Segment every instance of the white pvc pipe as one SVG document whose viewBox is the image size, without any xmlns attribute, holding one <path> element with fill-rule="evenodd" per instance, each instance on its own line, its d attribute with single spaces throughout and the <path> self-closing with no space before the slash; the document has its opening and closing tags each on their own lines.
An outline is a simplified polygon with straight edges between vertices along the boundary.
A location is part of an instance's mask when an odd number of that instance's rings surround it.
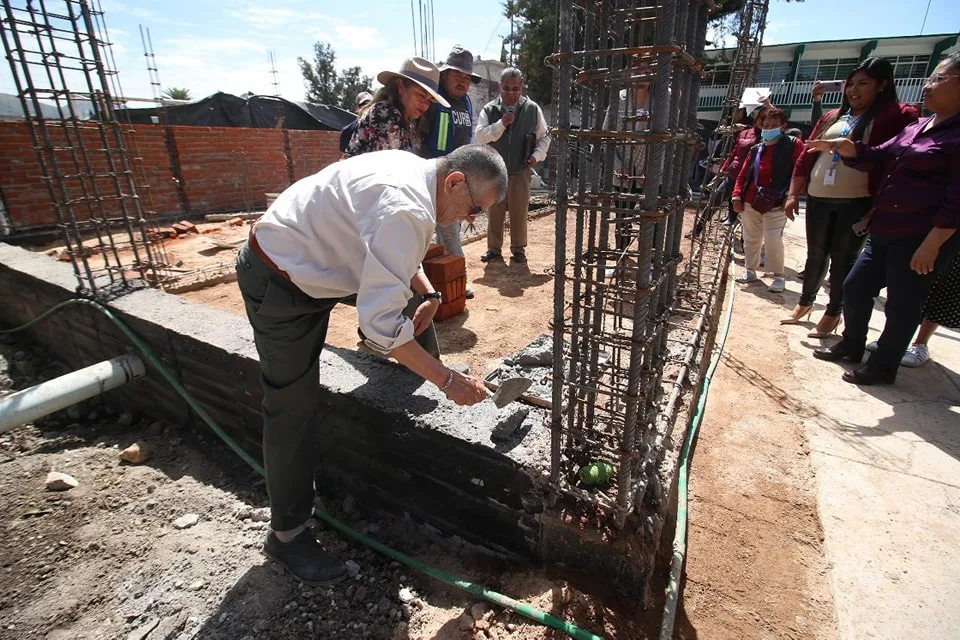
<svg viewBox="0 0 960 640">
<path fill-rule="evenodd" d="M 145 367 L 141 359 L 134 353 L 104 361 L 15 393 L 0 399 L 0 434 L 21 425 L 30 423 L 37 419 L 118 387 L 132 379 L 145 376 Z"/>
</svg>

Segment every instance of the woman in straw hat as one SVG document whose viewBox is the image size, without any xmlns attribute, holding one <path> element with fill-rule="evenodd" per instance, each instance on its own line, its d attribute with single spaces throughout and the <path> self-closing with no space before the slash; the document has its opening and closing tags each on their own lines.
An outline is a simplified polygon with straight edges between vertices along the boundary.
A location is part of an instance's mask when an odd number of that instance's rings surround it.
<svg viewBox="0 0 960 640">
<path fill-rule="evenodd" d="M 449 103 L 439 93 L 440 71 L 434 64 L 423 58 L 415 57 L 404 60 L 398 72 L 384 71 L 378 74 L 377 79 L 383 85 L 373 97 L 373 102 L 366 107 L 360 115 L 357 127 L 348 144 L 344 153 L 345 158 L 373 151 L 397 149 L 415 152 L 420 143 L 414 129 L 416 122 L 427 110 L 433 101 L 449 108 Z"/>
</svg>

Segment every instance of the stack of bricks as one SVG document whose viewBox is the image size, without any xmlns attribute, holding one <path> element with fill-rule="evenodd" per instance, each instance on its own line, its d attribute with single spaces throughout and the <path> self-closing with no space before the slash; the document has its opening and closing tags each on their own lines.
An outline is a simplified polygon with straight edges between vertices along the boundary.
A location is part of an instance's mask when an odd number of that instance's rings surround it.
<svg viewBox="0 0 960 640">
<path fill-rule="evenodd" d="M 424 271 L 434 288 L 442 293 L 442 302 L 434 317 L 434 321 L 442 321 L 458 315 L 464 311 L 466 304 L 466 277 L 465 260 L 463 256 L 444 255 L 442 245 L 431 245 L 423 262 Z"/>
</svg>

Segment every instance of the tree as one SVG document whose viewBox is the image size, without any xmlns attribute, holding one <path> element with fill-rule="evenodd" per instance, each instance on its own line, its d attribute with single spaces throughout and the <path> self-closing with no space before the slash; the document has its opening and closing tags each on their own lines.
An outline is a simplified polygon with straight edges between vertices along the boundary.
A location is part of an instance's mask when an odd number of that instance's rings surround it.
<svg viewBox="0 0 960 640">
<path fill-rule="evenodd" d="M 191 98 L 189 90 L 185 88 L 169 87 L 163 91 L 163 96 L 171 100 L 190 100 Z"/>
<path fill-rule="evenodd" d="M 513 55 L 512 60 L 524 73 L 527 92 L 539 104 L 549 104 L 552 100 L 553 71 L 544 64 L 544 59 L 555 51 L 555 36 L 557 25 L 557 17 L 553 3 L 545 2 L 541 0 L 517 0 L 516 5 L 517 18 L 520 18 L 515 37 L 519 47 L 519 52 Z"/>
<path fill-rule="evenodd" d="M 314 60 L 312 64 L 303 58 L 297 58 L 307 91 L 306 102 L 313 104 L 321 104 L 337 106 L 349 110 L 353 108 L 355 98 L 358 93 L 369 89 L 372 83 L 372 78 L 363 74 L 359 66 L 348 68 L 338 73 L 335 65 L 336 59 L 335 53 L 330 44 L 318 41 L 314 45 Z"/>
<path fill-rule="evenodd" d="M 500 57 L 500 62 L 506 64 L 507 64 L 508 60 L 507 61 L 508 55 L 506 47 L 506 37 L 502 41 Z"/>
<path fill-rule="evenodd" d="M 342 71 L 338 78 L 338 89 L 340 93 L 340 107 L 349 110 L 353 108 L 356 96 L 361 92 L 369 90 L 373 80 L 368 76 L 363 75 L 360 66 L 354 66 Z"/>
<path fill-rule="evenodd" d="M 508 63 L 511 67 L 517 63 L 516 50 L 515 20 L 521 16 L 519 4 L 521 0 L 507 0 L 502 4 L 503 14 L 510 22 L 510 53 Z"/>
<path fill-rule="evenodd" d="M 306 101 L 313 104 L 340 105 L 340 98 L 337 88 L 337 74 L 335 66 L 335 54 L 329 43 L 317 41 L 314 45 L 314 60 L 313 64 L 302 58 L 298 57 L 298 62 L 307 88 Z"/>
</svg>

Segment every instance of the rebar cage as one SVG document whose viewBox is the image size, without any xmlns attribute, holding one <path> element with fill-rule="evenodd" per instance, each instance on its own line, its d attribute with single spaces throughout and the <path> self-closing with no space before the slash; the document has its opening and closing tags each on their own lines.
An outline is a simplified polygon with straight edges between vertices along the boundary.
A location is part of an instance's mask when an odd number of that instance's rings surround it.
<svg viewBox="0 0 960 640">
<path fill-rule="evenodd" d="M 557 490 L 615 513 L 620 524 L 643 497 L 648 480 L 642 470 L 657 436 L 654 428 L 664 366 L 670 352 L 667 324 L 676 295 L 684 210 L 690 196 L 687 181 L 698 144 L 696 113 L 709 6 L 686 0 L 617 0 L 585 3 L 559 2 L 558 52 L 551 57 L 557 71 L 557 205 L 554 343 L 565 347 L 555 349 L 552 430 L 553 439 L 551 477 Z M 600 461 L 608 462 L 615 471 L 607 488 L 586 490 L 578 483 L 577 472 L 583 465 Z M 572 260 L 567 261 L 567 212 L 573 212 Z M 579 104 L 579 124 L 572 114 Z"/>
<path fill-rule="evenodd" d="M 101 6 L 84 0 L 2 0 L 2 38 L 5 51 L 60 232 L 78 281 L 78 295 L 107 297 L 146 283 L 157 285 L 170 276 L 160 234 L 151 229 L 148 220 L 153 213 L 148 192 L 140 186 L 146 182 L 137 176 L 135 136 L 126 136 L 116 115 L 116 99 L 122 95 Z M 56 117 L 47 116 L 53 106 Z"/>
<path fill-rule="evenodd" d="M 694 242 L 717 242 L 716 233 L 726 233 L 727 229 L 718 225 L 708 226 L 709 222 L 718 218 L 726 206 L 737 176 L 727 176 L 719 173 L 719 165 L 732 149 L 741 130 L 736 121 L 736 115 L 745 90 L 753 84 L 758 70 L 769 0 L 747 0 L 739 14 L 739 24 L 736 35 L 737 47 L 731 65 L 729 85 L 714 132 L 713 139 L 709 144 L 704 173 L 696 206 L 697 220 L 691 235 Z M 695 246 L 691 248 L 694 259 L 688 263 L 688 269 L 695 269 L 699 275 L 701 265 L 699 248 Z"/>
</svg>

